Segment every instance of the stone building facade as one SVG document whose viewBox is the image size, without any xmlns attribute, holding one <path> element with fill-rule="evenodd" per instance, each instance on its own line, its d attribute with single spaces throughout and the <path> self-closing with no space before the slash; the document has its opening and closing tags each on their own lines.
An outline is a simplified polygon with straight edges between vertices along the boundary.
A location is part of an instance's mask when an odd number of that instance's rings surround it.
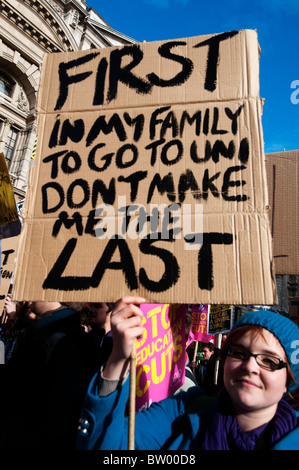
<svg viewBox="0 0 299 470">
<path fill-rule="evenodd" d="M 41 67 L 44 55 L 48 53 L 63 52 L 130 44 L 137 42 L 114 29 L 93 9 L 83 0 L 0 0 L 0 152 L 4 152 L 17 203 L 21 203 L 25 196 L 31 159 L 34 153 L 37 129 L 36 120 L 36 103 L 40 80 Z"/>
</svg>

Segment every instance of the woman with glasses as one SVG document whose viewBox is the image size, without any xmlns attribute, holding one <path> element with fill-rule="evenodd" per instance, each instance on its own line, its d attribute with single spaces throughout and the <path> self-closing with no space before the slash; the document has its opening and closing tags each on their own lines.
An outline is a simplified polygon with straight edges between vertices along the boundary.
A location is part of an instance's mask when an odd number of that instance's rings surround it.
<svg viewBox="0 0 299 470">
<path fill-rule="evenodd" d="M 222 347 L 221 356 L 224 367 L 224 389 L 216 398 L 210 399 L 201 395 L 197 388 L 179 394 L 153 404 L 147 409 L 135 414 L 135 449 L 158 450 L 217 450 L 292 449 L 299 449 L 299 414 L 282 398 L 286 393 L 298 387 L 299 365 L 299 327 L 282 315 L 269 311 L 258 311 L 245 314 L 233 328 Z M 78 449 L 128 449 L 128 419 L 126 413 L 126 406 L 129 394 L 128 365 L 133 342 L 142 334 L 142 313 L 138 305 L 144 299 L 128 297 L 120 300 L 112 311 L 111 325 L 114 342 L 113 350 L 104 368 L 94 378 L 90 385 L 81 414 L 78 439 Z"/>
</svg>

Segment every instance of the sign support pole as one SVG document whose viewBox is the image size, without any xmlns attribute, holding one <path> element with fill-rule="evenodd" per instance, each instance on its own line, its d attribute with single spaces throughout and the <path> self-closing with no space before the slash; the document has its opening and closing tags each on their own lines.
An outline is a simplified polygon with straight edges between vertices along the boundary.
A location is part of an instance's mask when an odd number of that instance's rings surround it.
<svg viewBox="0 0 299 470">
<path fill-rule="evenodd" d="M 197 362 L 196 361 L 197 352 L 198 348 L 198 341 L 196 341 L 195 344 L 193 359 L 193 363 Z M 197 367 L 193 366 L 193 375 L 195 372 L 195 368 Z"/>
<path fill-rule="evenodd" d="M 219 358 L 218 356 L 215 363 L 214 378 L 214 385 L 217 385 L 218 381 L 219 363 Z M 216 342 L 215 346 L 220 349 L 222 340 L 222 333 L 220 333 L 216 335 Z"/>
<path fill-rule="evenodd" d="M 130 386 L 129 409 L 129 433 L 128 446 L 128 450 L 134 450 L 135 445 L 135 412 L 136 404 L 135 406 L 136 400 L 136 341 L 135 339 L 133 346 L 131 354 L 130 365 Z"/>
</svg>

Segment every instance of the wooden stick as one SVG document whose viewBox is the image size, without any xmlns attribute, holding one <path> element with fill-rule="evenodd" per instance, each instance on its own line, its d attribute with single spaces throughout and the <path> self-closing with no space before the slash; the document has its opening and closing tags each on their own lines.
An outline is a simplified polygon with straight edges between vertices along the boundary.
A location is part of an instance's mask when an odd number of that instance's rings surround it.
<svg viewBox="0 0 299 470">
<path fill-rule="evenodd" d="M 135 414 L 136 404 L 135 406 L 136 400 L 136 341 L 135 339 L 133 346 L 131 354 L 130 365 L 130 386 L 129 409 L 129 433 L 128 446 L 128 450 L 134 450 L 135 444 Z"/>
<path fill-rule="evenodd" d="M 218 381 L 219 366 L 219 362 L 220 362 L 219 358 L 217 358 L 215 363 L 214 376 L 214 385 L 217 385 Z M 222 338 L 222 334 L 220 333 L 221 334 L 217 334 L 215 340 L 216 338 L 216 343 L 215 347 L 220 349 L 221 345 Z"/>
<path fill-rule="evenodd" d="M 193 362 L 196 362 L 196 359 L 198 347 L 198 341 L 195 341 L 195 345 L 193 358 Z M 193 371 L 193 375 L 195 372 L 195 366 L 192 367 Z"/>
<path fill-rule="evenodd" d="M 214 376 L 214 385 L 217 385 L 218 381 L 219 364 L 219 359 L 217 358 L 215 363 Z"/>
</svg>

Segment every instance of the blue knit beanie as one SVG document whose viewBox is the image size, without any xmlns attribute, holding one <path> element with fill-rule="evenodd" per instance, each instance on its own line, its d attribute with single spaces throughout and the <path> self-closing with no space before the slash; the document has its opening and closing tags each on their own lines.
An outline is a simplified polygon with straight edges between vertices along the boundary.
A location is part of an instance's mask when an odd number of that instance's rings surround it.
<svg viewBox="0 0 299 470">
<path fill-rule="evenodd" d="M 268 330 L 278 339 L 286 354 L 288 362 L 295 378 L 295 383 L 293 380 L 288 389 L 288 391 L 294 390 L 299 384 L 299 328 L 293 321 L 282 315 L 269 310 L 260 310 L 248 312 L 237 321 L 233 328 L 233 330 L 238 327 L 246 325 L 258 325 Z"/>
</svg>

